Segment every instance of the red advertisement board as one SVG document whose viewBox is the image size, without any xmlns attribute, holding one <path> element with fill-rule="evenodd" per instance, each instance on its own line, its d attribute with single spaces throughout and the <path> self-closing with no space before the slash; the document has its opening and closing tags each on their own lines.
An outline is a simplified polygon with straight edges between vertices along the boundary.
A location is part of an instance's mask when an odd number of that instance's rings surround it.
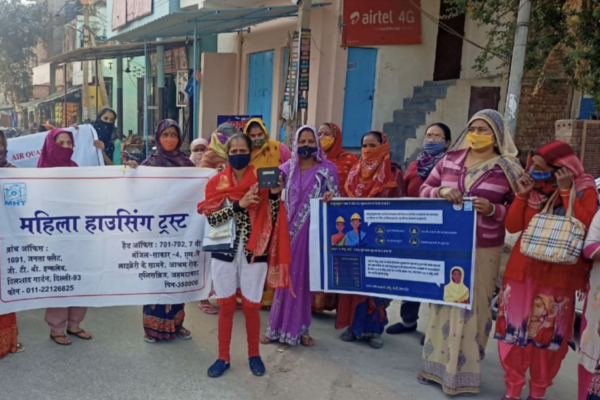
<svg viewBox="0 0 600 400">
<path fill-rule="evenodd" d="M 344 47 L 359 46 L 415 44 L 422 44 L 420 0 L 344 0 L 343 20 L 344 24 L 343 43 Z"/>
</svg>

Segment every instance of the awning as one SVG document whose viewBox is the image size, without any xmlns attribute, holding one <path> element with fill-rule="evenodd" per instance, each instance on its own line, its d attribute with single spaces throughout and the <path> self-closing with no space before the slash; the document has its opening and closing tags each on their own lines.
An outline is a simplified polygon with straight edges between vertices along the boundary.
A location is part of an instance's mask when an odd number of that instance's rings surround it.
<svg viewBox="0 0 600 400">
<path fill-rule="evenodd" d="M 144 43 L 133 43 L 104 45 L 93 47 L 81 48 L 47 59 L 42 63 L 54 63 L 59 64 L 84 61 L 89 61 L 109 59 L 113 59 L 119 57 L 136 57 L 144 55 Z M 175 40 L 155 41 L 147 42 L 147 47 L 149 52 L 155 51 L 157 46 L 161 45 L 168 49 L 179 47 L 191 42 L 190 40 L 182 39 Z"/>
<path fill-rule="evenodd" d="M 284 6 L 228 9 L 217 10 L 205 9 L 173 13 L 149 22 L 138 27 L 127 31 L 127 27 L 123 27 L 124 33 L 115 32 L 109 39 L 125 42 L 148 39 L 153 41 L 158 37 L 181 37 L 193 34 L 195 28 L 198 35 L 205 35 L 231 32 L 251 26 L 281 18 L 298 16 L 298 5 Z M 313 4 L 313 8 L 320 8 L 331 3 Z"/>
<path fill-rule="evenodd" d="M 41 99 L 37 99 L 32 101 L 19 104 L 23 108 L 30 109 L 30 110 L 35 108 L 40 105 L 45 103 L 55 101 L 64 97 L 66 92 L 61 91 L 52 94 L 46 97 Z M 81 90 L 81 86 L 75 86 L 67 89 L 67 95 L 75 93 Z"/>
</svg>

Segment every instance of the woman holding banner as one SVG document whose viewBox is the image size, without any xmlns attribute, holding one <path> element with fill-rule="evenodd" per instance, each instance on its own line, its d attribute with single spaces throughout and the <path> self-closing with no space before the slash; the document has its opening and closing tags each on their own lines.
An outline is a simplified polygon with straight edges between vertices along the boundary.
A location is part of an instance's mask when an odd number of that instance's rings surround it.
<svg viewBox="0 0 600 400">
<path fill-rule="evenodd" d="M 157 305 L 145 305 L 143 309 L 143 324 L 145 333 L 144 340 L 149 343 L 154 343 L 160 340 L 173 340 L 177 338 L 184 340 L 191 340 L 191 332 L 182 326 L 185 317 L 184 304 L 164 305 Z M 180 149 L 183 142 L 183 138 L 182 133 L 178 125 L 174 120 L 167 119 L 160 122 L 157 127 L 155 133 L 155 141 L 157 149 L 156 154 L 150 155 L 142 164 L 143 166 L 160 167 L 194 167 L 195 165 L 185 153 Z"/>
<path fill-rule="evenodd" d="M 425 340 L 422 371 L 418 378 L 421 384 L 439 383 L 445 393 L 452 395 L 463 395 L 480 393 L 481 365 L 492 324 L 490 302 L 496 286 L 505 234 L 504 220 L 517 188 L 517 180 L 521 177 L 523 170 L 516 158 L 517 151 L 510 135 L 506 132 L 502 116 L 494 110 L 483 110 L 474 115 L 469 122 L 468 127 L 449 151 L 437 164 L 421 188 L 421 197 L 444 198 L 459 207 L 463 207 L 463 197 L 477 197 L 472 202 L 472 206 L 477 212 L 477 228 L 474 287 L 472 291 L 472 309 L 468 310 L 449 306 L 432 305 Z"/>
<path fill-rule="evenodd" d="M 265 284 L 286 290 L 289 286 L 290 243 L 287 228 L 287 216 L 278 194 L 283 190 L 283 180 L 281 176 L 279 187 L 271 189 L 259 189 L 256 169 L 249 165 L 252 144 L 248 136 L 236 133 L 227 143 L 228 167 L 210 180 L 206 187 L 205 201 L 198 205 L 198 212 L 207 216 L 208 223 L 216 230 L 228 223 L 231 219 L 235 220 L 235 235 L 232 253 L 212 253 L 212 262 L 211 266 L 213 285 L 220 306 L 219 321 L 219 355 L 217 361 L 208 369 L 208 377 L 220 377 L 230 366 L 230 348 L 234 315 L 237 305 L 237 295 L 241 294 L 243 311 L 245 316 L 250 370 L 256 376 L 264 375 L 265 367 L 259 353 L 260 333 L 260 316 L 261 300 Z"/>
<path fill-rule="evenodd" d="M 290 234 L 292 261 L 290 268 L 290 290 L 276 290 L 266 335 L 260 340 L 264 344 L 279 342 L 283 343 L 280 350 L 285 350 L 288 345 L 302 345 L 311 348 L 315 343 L 309 332 L 311 321 L 311 307 L 314 297 L 310 290 L 309 275 L 309 246 L 310 198 L 323 198 L 324 203 L 339 195 L 336 166 L 326 159 L 321 148 L 316 128 L 306 125 L 296 131 L 293 143 L 294 147 L 291 160 L 287 162 L 280 168 L 284 175 L 286 183 L 286 207 L 288 219 L 287 227 Z"/>
<path fill-rule="evenodd" d="M 0 315 L 0 359 L 9 353 L 18 353 L 25 350 L 24 346 L 18 342 L 18 334 L 16 314 L 11 312 L 10 314 Z M 8 149 L 7 151 L 8 143 L 4 132 L 0 130 L 0 168 L 14 168 L 14 166 L 7 161 Z"/>
<path fill-rule="evenodd" d="M 50 336 L 54 342 L 60 345 L 68 345 L 72 344 L 65 334 L 65 328 L 67 334 L 72 335 L 84 340 L 92 340 L 92 335 L 79 327 L 87 312 L 87 308 L 83 307 L 69 307 L 67 308 L 47 308 L 45 315 L 45 320 L 51 328 Z M 73 134 L 60 128 L 49 131 L 46 137 L 37 166 L 39 168 L 70 167 L 79 167 L 72 159 L 73 151 L 75 145 Z"/>
<path fill-rule="evenodd" d="M 390 149 L 386 134 L 378 131 L 371 131 L 364 135 L 361 142 L 362 149 L 361 156 L 358 162 L 350 171 L 345 187 L 348 198 L 397 198 L 402 197 L 402 188 L 403 182 L 402 175 L 394 174 L 390 157 Z M 381 336 L 388 321 L 386 310 L 391 300 L 381 298 L 353 295 L 340 295 L 336 324 L 336 329 L 348 328 L 341 336 L 342 341 L 350 342 L 359 339 L 366 339 L 370 346 L 377 349 L 383 347 L 383 341 Z"/>
<path fill-rule="evenodd" d="M 521 234 L 509 258 L 504 276 L 500 296 L 503 300 L 504 322 L 497 325 L 495 336 L 498 340 L 499 356 L 505 372 L 506 400 L 518 399 L 526 382 L 527 369 L 530 376 L 529 387 L 531 400 L 543 399 L 548 388 L 557 374 L 573 340 L 573 323 L 575 316 L 576 290 L 584 290 L 589 283 L 589 262 L 579 255 L 572 265 L 540 261 L 523 254 L 521 244 L 525 234 Z M 598 206 L 598 194 L 593 177 L 585 172 L 583 166 L 570 145 L 561 141 L 555 141 L 543 146 L 530 156 L 526 173 L 518 182 L 517 196 L 506 217 L 506 227 L 509 233 L 525 232 L 535 216 L 545 211 L 545 205 L 551 206 L 553 215 L 565 216 L 571 206 L 572 216 L 586 227 L 590 227 Z M 584 355 L 598 354 L 593 344 L 596 333 L 595 321 L 588 320 L 589 311 L 594 313 L 598 296 L 597 287 L 593 287 L 592 295 L 586 307 L 586 316 L 582 324 L 584 331 L 581 342 L 581 352 L 589 375 L 583 374 L 580 368 L 580 381 L 589 383 L 595 367 L 595 360 Z M 547 251 L 556 246 L 552 242 L 564 242 L 568 237 L 558 234 L 550 236 L 536 230 L 531 243 L 537 243 Z M 585 393 L 580 393 L 580 399 L 585 399 Z M 592 255 L 585 248 L 584 254 Z"/>
</svg>

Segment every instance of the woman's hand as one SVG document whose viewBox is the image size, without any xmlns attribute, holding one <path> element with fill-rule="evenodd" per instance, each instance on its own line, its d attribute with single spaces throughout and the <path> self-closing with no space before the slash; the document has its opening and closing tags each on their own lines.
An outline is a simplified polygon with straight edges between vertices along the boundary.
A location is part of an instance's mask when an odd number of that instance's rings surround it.
<svg viewBox="0 0 600 400">
<path fill-rule="evenodd" d="M 529 173 L 525 173 L 517 182 L 518 190 L 518 194 L 522 196 L 528 196 L 530 192 L 534 189 L 535 185 L 535 181 L 531 176 Z"/>
<path fill-rule="evenodd" d="M 93 143 L 94 147 L 95 147 L 100 150 L 104 152 L 105 151 L 105 147 L 104 142 L 103 142 L 100 140 L 95 140 Z"/>
<path fill-rule="evenodd" d="M 493 210 L 493 208 L 492 204 L 488 199 L 482 198 L 477 198 L 472 201 L 474 209 L 479 213 L 485 216 L 487 216 L 491 214 Z"/>
<path fill-rule="evenodd" d="M 334 196 L 334 193 L 329 191 L 325 193 L 323 197 L 323 201 L 324 203 L 328 203 Z"/>
<path fill-rule="evenodd" d="M 556 175 L 557 184 L 560 190 L 570 190 L 572 186 L 574 177 L 573 174 L 570 169 L 566 168 L 561 168 L 556 172 L 555 177 Z"/>
<path fill-rule="evenodd" d="M 254 184 L 248 191 L 244 196 L 238 203 L 241 208 L 246 209 L 251 205 L 255 205 L 259 203 L 258 188 L 258 184 Z"/>
<path fill-rule="evenodd" d="M 270 189 L 271 193 L 271 194 L 276 195 L 280 193 L 284 189 L 283 180 L 283 174 L 281 173 L 280 172 L 279 177 L 278 187 Z"/>
<path fill-rule="evenodd" d="M 439 196 L 449 201 L 454 204 L 462 204 L 463 202 L 463 196 L 461 192 L 457 189 L 455 188 L 444 188 L 439 191 Z"/>
<path fill-rule="evenodd" d="M 137 169 L 139 165 L 135 160 L 129 160 L 124 163 L 124 165 L 131 167 L 133 169 Z"/>
<path fill-rule="evenodd" d="M 216 172 L 221 172 L 225 170 L 226 169 L 226 165 L 224 164 L 222 164 L 218 166 L 216 170 L 218 171 Z"/>
</svg>

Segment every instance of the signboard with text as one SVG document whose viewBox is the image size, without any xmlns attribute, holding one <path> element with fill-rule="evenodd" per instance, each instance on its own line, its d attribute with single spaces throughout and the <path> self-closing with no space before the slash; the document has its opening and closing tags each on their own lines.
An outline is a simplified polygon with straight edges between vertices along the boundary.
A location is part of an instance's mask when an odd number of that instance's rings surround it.
<svg viewBox="0 0 600 400">
<path fill-rule="evenodd" d="M 262 115 L 218 115 L 217 118 L 217 126 L 227 123 L 233 125 L 242 133 L 245 126 L 249 120 L 256 118 L 262 119 Z"/>
<path fill-rule="evenodd" d="M 386 45 L 422 44 L 422 36 L 420 0 L 344 0 L 343 19 L 344 29 L 342 43 L 344 47 Z"/>
<path fill-rule="evenodd" d="M 311 200 L 310 243 L 319 243 L 320 250 L 312 248 L 310 256 L 310 278 L 311 290 L 347 294 L 363 295 L 449 305 L 470 309 L 472 302 L 476 229 L 476 213 L 469 199 L 461 206 L 456 206 L 445 200 L 421 199 L 335 199 L 326 204 L 319 200 Z"/>
</svg>

